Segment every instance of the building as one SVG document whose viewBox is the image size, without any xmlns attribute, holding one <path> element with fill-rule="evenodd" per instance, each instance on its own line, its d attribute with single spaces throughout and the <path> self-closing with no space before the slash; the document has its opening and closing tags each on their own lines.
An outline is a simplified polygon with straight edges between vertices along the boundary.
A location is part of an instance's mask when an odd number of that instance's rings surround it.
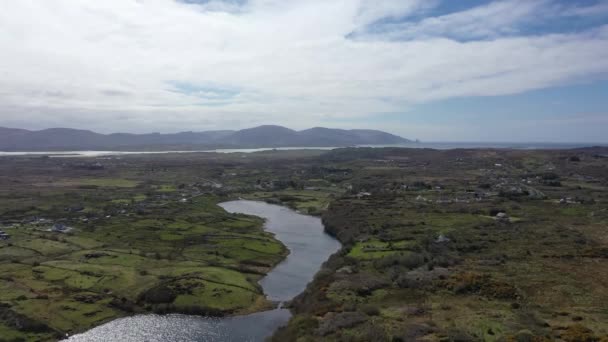
<svg viewBox="0 0 608 342">
<path fill-rule="evenodd" d="M 367 197 L 371 196 L 371 193 L 367 192 L 360 192 L 355 196 L 358 198 Z"/>
<path fill-rule="evenodd" d="M 452 240 L 442 234 L 440 234 L 438 238 L 435 241 L 435 243 L 447 243 L 451 241 Z"/>
<path fill-rule="evenodd" d="M 500 212 L 495 216 L 495 220 L 499 221 L 500 222 L 510 222 L 511 220 L 509 216 L 505 213 L 504 212 Z"/>
<path fill-rule="evenodd" d="M 59 232 L 64 233 L 68 232 L 73 228 L 68 227 L 65 225 L 61 223 L 57 223 L 52 226 L 51 231 L 55 232 Z"/>
</svg>

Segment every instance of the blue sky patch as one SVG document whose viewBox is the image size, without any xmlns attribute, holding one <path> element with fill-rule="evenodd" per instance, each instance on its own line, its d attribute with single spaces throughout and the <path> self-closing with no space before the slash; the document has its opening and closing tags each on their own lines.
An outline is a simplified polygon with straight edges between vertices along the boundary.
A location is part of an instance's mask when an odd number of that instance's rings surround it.
<svg viewBox="0 0 608 342">
<path fill-rule="evenodd" d="M 465 42 L 509 36 L 527 36 L 557 33 L 577 33 L 608 24 L 608 0 L 584 0 L 576 1 L 554 0 L 508 0 L 484 1 L 480 0 L 454 1 L 438 1 L 436 6 L 424 11 L 416 12 L 400 17 L 384 17 L 347 35 L 351 39 L 403 41 L 439 37 Z"/>
<path fill-rule="evenodd" d="M 225 100 L 230 99 L 240 94 L 240 91 L 233 88 L 209 85 L 201 85 L 183 81 L 167 81 L 172 87 L 170 91 L 183 94 L 184 95 L 210 100 Z"/>
</svg>

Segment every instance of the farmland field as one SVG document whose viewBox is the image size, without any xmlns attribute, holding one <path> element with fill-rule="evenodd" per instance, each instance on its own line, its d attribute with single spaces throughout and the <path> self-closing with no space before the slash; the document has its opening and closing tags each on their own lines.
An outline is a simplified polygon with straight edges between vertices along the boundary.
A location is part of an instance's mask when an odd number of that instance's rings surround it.
<svg viewBox="0 0 608 342">
<path fill-rule="evenodd" d="M 368 341 L 372 340 L 487 341 L 531 340 L 596 341 L 608 337 L 607 289 L 608 276 L 608 192 L 608 162 L 602 149 L 556 150 L 552 151 L 368 149 L 363 148 L 328 151 L 268 151 L 250 154 L 175 154 L 113 158 L 45 158 L 28 156 L 0 158 L 0 228 L 11 238 L 0 242 L 0 336 L 5 340 L 54 340 L 123 316 L 146 312 L 167 313 L 175 312 L 220 316 L 253 312 L 271 308 L 257 282 L 289 253 L 275 237 L 262 229 L 263 221 L 255 217 L 228 213 L 216 204 L 227 200 L 243 198 L 284 205 L 304 213 L 322 217 L 326 230 L 342 242 L 344 249 L 330 258 L 304 293 L 288 304 L 294 315 L 289 324 L 274 335 L 276 341 Z"/>
</svg>

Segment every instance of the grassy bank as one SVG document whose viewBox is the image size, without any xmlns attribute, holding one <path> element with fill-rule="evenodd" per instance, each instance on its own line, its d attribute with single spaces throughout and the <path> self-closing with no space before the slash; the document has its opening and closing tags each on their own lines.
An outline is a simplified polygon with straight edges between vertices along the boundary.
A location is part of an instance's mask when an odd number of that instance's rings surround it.
<svg viewBox="0 0 608 342">
<path fill-rule="evenodd" d="M 285 247 L 262 228 L 263 222 L 260 218 L 226 213 L 217 203 L 227 198 L 201 188 L 170 183 L 159 184 L 126 168 L 94 171 L 70 169 L 55 180 L 52 167 L 48 167 L 51 178 L 33 169 L 24 175 L 33 184 L 25 186 L 6 181 L 2 185 L 2 228 L 11 238 L 0 243 L 0 340 L 54 340 L 62 336 L 85 330 L 117 317 L 146 312 L 167 313 L 172 312 L 220 316 L 257 311 L 272 305 L 265 300 L 257 281 L 287 254 Z M 20 159 L 16 161 L 0 161 L 7 168 L 40 166 L 41 161 Z M 132 163 L 131 167 L 139 167 L 140 163 Z"/>
</svg>

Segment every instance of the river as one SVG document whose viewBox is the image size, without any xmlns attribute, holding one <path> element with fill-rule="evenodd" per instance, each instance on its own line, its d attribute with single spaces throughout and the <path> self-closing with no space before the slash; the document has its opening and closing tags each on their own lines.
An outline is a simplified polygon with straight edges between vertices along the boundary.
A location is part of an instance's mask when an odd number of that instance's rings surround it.
<svg viewBox="0 0 608 342">
<path fill-rule="evenodd" d="M 180 315 L 140 315 L 117 319 L 83 333 L 67 338 L 66 342 L 107 342 L 111 341 L 130 342 L 206 341 L 213 342 L 234 341 L 262 341 L 287 322 L 291 316 L 290 310 L 279 308 L 273 310 L 247 315 L 222 318 L 214 318 Z M 228 212 L 259 216 L 266 220 L 264 228 L 275 235 L 290 251 L 289 255 L 263 278 L 259 282 L 269 300 L 281 302 L 289 300 L 302 292 L 329 256 L 339 250 L 341 244 L 332 237 L 325 233 L 320 218 L 300 214 L 285 207 L 254 201 L 239 200 L 219 204 Z"/>
</svg>

